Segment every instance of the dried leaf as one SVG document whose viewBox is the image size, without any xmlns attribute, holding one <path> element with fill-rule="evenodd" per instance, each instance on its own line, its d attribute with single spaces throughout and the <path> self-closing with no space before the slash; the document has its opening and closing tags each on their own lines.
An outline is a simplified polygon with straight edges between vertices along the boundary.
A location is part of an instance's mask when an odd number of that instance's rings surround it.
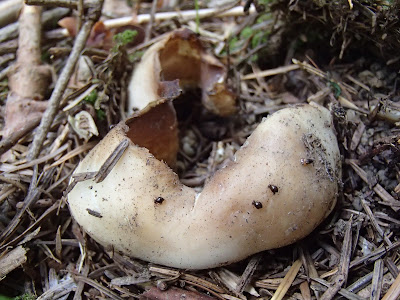
<svg viewBox="0 0 400 300">
<path fill-rule="evenodd" d="M 79 136 L 81 138 L 87 141 L 94 135 L 98 136 L 98 130 L 96 125 L 91 115 L 86 111 L 82 111 L 78 113 L 73 117 L 68 115 L 68 119 L 69 123 L 73 129 Z"/>
</svg>

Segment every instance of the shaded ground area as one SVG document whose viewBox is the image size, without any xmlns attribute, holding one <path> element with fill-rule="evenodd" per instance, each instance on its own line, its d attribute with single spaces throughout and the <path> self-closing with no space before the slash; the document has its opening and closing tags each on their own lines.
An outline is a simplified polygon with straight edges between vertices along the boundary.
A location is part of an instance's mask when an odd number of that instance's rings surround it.
<svg viewBox="0 0 400 300">
<path fill-rule="evenodd" d="M 227 1 L 227 6 L 250 5 L 250 13 L 246 15 L 242 9 L 233 16 L 209 16 L 196 21 L 195 3 L 186 0 L 177 4 L 159 0 L 158 7 L 148 1 L 128 7 L 124 1 L 113 7 L 108 2 L 102 18 L 132 16 L 136 26 L 124 23 L 109 29 L 106 21 L 97 24 L 90 35 L 90 29 L 99 16 L 99 8 L 91 2 L 82 8 L 79 1 L 44 6 L 42 19 L 37 22 L 38 11 L 24 10 L 18 22 L 25 16 L 29 31 L 35 23 L 43 24 L 41 38 L 31 33 L 24 49 L 39 49 L 20 54 L 17 28 L 7 21 L 0 31 L 0 88 L 2 139 L 0 143 L 1 158 L 0 171 L 0 297 L 13 297 L 24 294 L 27 299 L 168 299 L 188 298 L 251 299 L 332 299 L 342 297 L 350 299 L 397 299 L 400 294 L 399 264 L 400 192 L 399 174 L 400 140 L 399 46 L 400 42 L 399 1 L 277 1 Z M 335 210 L 312 234 L 296 244 L 281 249 L 262 252 L 241 262 L 220 268 L 200 271 L 175 270 L 126 257 L 97 245 L 71 218 L 66 201 L 65 193 L 72 173 L 79 161 L 113 126 L 126 117 L 127 85 L 130 75 L 144 51 L 164 34 L 180 27 L 187 27 L 198 32 L 204 47 L 227 66 L 228 76 L 226 82 L 237 96 L 236 113 L 227 117 L 216 116 L 206 111 L 200 103 L 201 91 L 194 89 L 174 101 L 179 121 L 180 147 L 176 169 L 183 183 L 200 190 L 206 180 L 231 159 L 262 118 L 286 106 L 314 101 L 330 109 L 334 119 L 343 161 L 342 189 Z M 178 15 L 159 20 L 154 12 L 173 11 L 177 8 L 194 12 L 188 19 Z M 125 29 L 138 31 L 132 42 L 130 35 L 115 35 Z M 63 20 L 63 29 L 56 24 L 59 19 L 72 15 L 78 17 Z M 219 1 L 199 2 L 200 10 Z M 23 94 L 21 89 L 29 84 L 35 86 Z M 227 8 L 215 7 L 216 15 Z M 74 56 L 79 67 L 73 68 Z M 149 17 L 141 22 L 142 14 Z"/>
</svg>

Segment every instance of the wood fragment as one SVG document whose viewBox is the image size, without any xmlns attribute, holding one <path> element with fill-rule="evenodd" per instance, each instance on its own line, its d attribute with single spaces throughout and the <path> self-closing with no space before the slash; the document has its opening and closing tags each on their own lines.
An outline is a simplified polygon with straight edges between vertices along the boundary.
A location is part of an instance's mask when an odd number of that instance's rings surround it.
<svg viewBox="0 0 400 300">
<path fill-rule="evenodd" d="M 379 259 L 375 261 L 373 275 L 372 283 L 371 294 L 370 300 L 379 300 L 380 298 L 382 288 L 383 268 L 383 259 Z"/>
<path fill-rule="evenodd" d="M 250 281 L 254 272 L 259 264 L 261 260 L 262 256 L 262 254 L 257 254 L 252 257 L 247 265 L 247 266 L 241 277 L 240 281 L 237 285 L 235 291 L 236 289 L 236 293 L 241 294 L 246 286 Z"/>
<path fill-rule="evenodd" d="M 365 126 L 364 122 L 360 122 L 358 125 L 356 130 L 355 130 L 353 135 L 352 138 L 350 146 L 350 150 L 352 150 L 352 151 L 356 150 L 361 140 L 362 136 L 362 135 L 364 132 L 366 127 Z"/>
<path fill-rule="evenodd" d="M 102 215 L 98 212 L 88 208 L 86 209 L 89 214 L 93 216 L 98 218 L 102 218 Z"/>
<path fill-rule="evenodd" d="M 0 259 L 0 281 L 10 272 L 19 267 L 26 262 L 27 259 L 26 254 L 27 253 L 26 249 L 22 246 L 18 246 L 18 247 L 5 254 L 3 253 L 1 258 Z"/>
<path fill-rule="evenodd" d="M 42 117 L 37 117 L 26 121 L 26 123 L 21 127 L 20 127 L 10 134 L 2 139 L 0 142 L 0 155 L 4 154 L 7 151 L 13 147 L 21 139 L 29 133 L 35 128 L 37 127 L 40 122 L 41 118 Z"/>
</svg>

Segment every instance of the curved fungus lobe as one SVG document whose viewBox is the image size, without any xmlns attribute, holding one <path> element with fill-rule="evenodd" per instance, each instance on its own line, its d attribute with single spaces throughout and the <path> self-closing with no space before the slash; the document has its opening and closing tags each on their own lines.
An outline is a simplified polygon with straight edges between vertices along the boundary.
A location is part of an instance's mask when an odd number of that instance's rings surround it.
<svg viewBox="0 0 400 300">
<path fill-rule="evenodd" d="M 99 183 L 89 180 L 78 182 L 67 197 L 72 215 L 88 234 L 105 247 L 113 246 L 115 250 L 140 259 L 177 268 L 198 269 L 215 267 L 235 262 L 261 251 L 288 245 L 306 236 L 327 217 L 335 205 L 341 173 L 341 161 L 330 113 L 327 109 L 316 105 L 301 105 L 278 111 L 262 121 L 235 155 L 234 160 L 224 168 L 216 172 L 200 193 L 180 183 L 178 176 L 163 162 L 155 158 L 146 148 L 131 143 L 105 179 Z M 126 125 L 122 123 L 112 129 L 107 135 L 83 160 L 74 173 L 97 172 L 116 147 L 126 136 Z M 275 195 L 268 190 L 271 183 L 280 189 Z M 299 162 L 304 158 L 312 159 L 313 163 L 305 166 Z M 156 205 L 155 201 L 162 201 L 162 205 Z"/>
</svg>

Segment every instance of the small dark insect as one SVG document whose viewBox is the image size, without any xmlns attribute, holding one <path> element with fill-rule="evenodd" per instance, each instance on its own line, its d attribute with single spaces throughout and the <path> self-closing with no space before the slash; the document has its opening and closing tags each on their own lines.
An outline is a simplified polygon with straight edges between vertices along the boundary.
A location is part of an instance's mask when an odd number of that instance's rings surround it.
<svg viewBox="0 0 400 300">
<path fill-rule="evenodd" d="M 278 192 L 278 187 L 274 185 L 269 184 L 268 187 L 272 192 L 274 194 Z"/>
<path fill-rule="evenodd" d="M 314 162 L 314 160 L 309 158 L 304 158 L 300 159 L 301 164 L 304 165 L 308 165 Z"/>
<path fill-rule="evenodd" d="M 262 203 L 257 201 L 253 201 L 252 204 L 255 208 L 260 209 L 263 207 Z"/>
<path fill-rule="evenodd" d="M 161 197 L 157 197 L 154 201 L 155 204 L 162 204 L 163 203 L 165 199 Z"/>
<path fill-rule="evenodd" d="M 103 217 L 100 213 L 95 211 L 88 208 L 86 209 L 89 214 L 93 216 L 98 218 L 102 218 Z"/>
</svg>

